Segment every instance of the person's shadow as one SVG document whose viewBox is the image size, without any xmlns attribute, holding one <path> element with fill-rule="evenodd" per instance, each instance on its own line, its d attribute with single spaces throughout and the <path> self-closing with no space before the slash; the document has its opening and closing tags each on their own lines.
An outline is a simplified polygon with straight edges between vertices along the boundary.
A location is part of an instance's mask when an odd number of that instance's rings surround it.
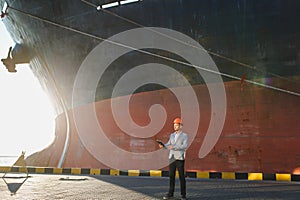
<svg viewBox="0 0 300 200">
<path fill-rule="evenodd" d="M 24 177 L 2 177 L 3 181 L 4 181 L 8 188 L 11 193 L 11 195 L 15 195 L 16 193 L 20 188 L 26 181 L 28 178 L 28 176 Z M 19 178 L 23 178 L 25 179 L 21 182 L 14 182 L 8 181 L 5 179 L 21 179 Z"/>
</svg>

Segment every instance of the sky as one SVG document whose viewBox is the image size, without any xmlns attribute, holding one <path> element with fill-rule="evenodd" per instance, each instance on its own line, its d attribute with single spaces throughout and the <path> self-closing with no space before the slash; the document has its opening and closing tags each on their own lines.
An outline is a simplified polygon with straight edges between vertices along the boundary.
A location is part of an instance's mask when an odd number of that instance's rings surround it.
<svg viewBox="0 0 300 200">
<path fill-rule="evenodd" d="M 22 151 L 26 151 L 25 156 L 28 156 L 33 153 L 41 150 L 50 145 L 54 139 L 55 122 L 54 121 L 54 111 L 47 95 L 41 87 L 37 78 L 33 74 L 28 65 L 17 65 L 17 73 L 9 73 L 0 61 L 0 156 L 20 156 Z M 14 46 L 14 43 L 7 32 L 1 19 L 0 24 L 0 58 L 6 58 L 10 46 Z"/>
</svg>

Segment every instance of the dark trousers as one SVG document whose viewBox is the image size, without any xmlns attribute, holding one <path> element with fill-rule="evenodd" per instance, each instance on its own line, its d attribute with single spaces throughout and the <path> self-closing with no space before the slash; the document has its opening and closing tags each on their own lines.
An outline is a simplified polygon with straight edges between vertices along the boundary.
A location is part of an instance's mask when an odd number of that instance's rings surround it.
<svg viewBox="0 0 300 200">
<path fill-rule="evenodd" d="M 172 195 L 173 195 L 175 186 L 175 180 L 176 168 L 177 168 L 179 173 L 180 183 L 181 194 L 182 196 L 186 196 L 186 183 L 184 171 L 184 160 L 176 160 L 170 159 L 169 170 L 169 175 L 170 179 L 169 186 L 169 194 Z"/>
</svg>

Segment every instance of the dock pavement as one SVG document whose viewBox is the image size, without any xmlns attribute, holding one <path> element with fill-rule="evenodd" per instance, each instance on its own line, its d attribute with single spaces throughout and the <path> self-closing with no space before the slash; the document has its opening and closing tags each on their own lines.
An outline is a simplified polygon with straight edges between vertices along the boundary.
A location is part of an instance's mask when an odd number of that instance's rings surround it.
<svg viewBox="0 0 300 200">
<path fill-rule="evenodd" d="M 25 174 L 7 174 L 0 181 L 0 200 L 18 199 L 35 200 L 59 199 L 70 200 L 79 200 L 83 199 L 94 200 L 143 200 L 161 199 L 168 190 L 169 181 L 168 177 L 143 177 L 99 175 L 75 175 L 53 174 L 29 174 L 28 178 Z M 187 199 L 192 200 L 207 199 L 211 200 L 240 199 L 244 200 L 257 199 L 283 199 L 300 200 L 300 182 L 272 181 L 227 180 L 221 179 L 203 179 L 187 178 Z M 180 199 L 180 192 L 179 181 L 177 178 L 175 193 L 175 199 Z M 4 173 L 0 173 L 1 178 Z"/>
</svg>

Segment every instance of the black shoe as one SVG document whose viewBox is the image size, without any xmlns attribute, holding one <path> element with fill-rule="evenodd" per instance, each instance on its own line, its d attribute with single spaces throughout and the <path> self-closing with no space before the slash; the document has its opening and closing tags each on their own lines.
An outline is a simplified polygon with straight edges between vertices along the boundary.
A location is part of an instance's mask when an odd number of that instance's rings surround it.
<svg viewBox="0 0 300 200">
<path fill-rule="evenodd" d="M 168 193 L 169 194 L 167 194 L 162 198 L 165 200 L 173 198 L 173 195 L 172 195 Z"/>
<path fill-rule="evenodd" d="M 186 200 L 186 196 L 182 196 L 181 199 L 182 200 Z"/>
</svg>

